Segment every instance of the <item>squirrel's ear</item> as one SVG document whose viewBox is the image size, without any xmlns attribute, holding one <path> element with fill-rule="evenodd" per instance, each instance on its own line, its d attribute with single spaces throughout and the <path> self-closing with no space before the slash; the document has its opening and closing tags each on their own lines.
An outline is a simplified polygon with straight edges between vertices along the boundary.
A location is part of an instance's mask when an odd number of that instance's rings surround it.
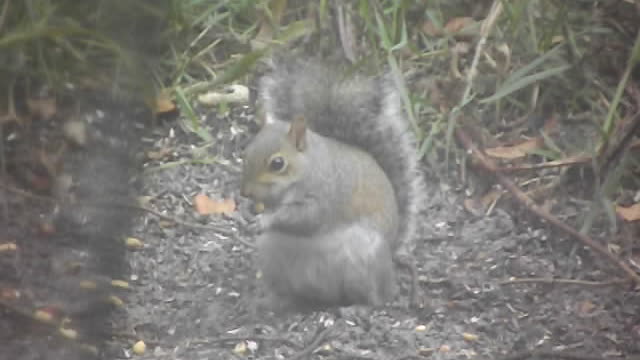
<svg viewBox="0 0 640 360">
<path fill-rule="evenodd" d="M 298 151 L 304 151 L 306 148 L 306 119 L 302 116 L 298 116 L 291 122 L 288 134 L 288 138 Z"/>
</svg>

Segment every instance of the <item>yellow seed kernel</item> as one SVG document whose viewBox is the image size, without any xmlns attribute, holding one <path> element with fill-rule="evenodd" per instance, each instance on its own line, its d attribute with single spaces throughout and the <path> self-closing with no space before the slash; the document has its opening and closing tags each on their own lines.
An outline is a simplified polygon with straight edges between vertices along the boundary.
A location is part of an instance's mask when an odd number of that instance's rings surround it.
<svg viewBox="0 0 640 360">
<path fill-rule="evenodd" d="M 47 323 L 52 322 L 54 317 L 53 314 L 47 311 L 43 310 L 38 310 L 34 312 L 33 316 L 36 320 Z"/>
<path fill-rule="evenodd" d="M 89 280 L 81 280 L 79 286 L 83 289 L 89 289 L 87 290 L 95 289 L 97 288 L 97 284 L 93 281 Z"/>
<path fill-rule="evenodd" d="M 0 244 L 0 252 L 15 251 L 17 250 L 17 247 L 15 243 L 3 243 L 5 244 Z"/>
<path fill-rule="evenodd" d="M 122 307 L 124 304 L 123 300 L 122 300 L 118 297 L 114 295 L 112 295 L 107 298 L 108 302 L 118 307 Z"/>
<path fill-rule="evenodd" d="M 125 240 L 125 243 L 128 248 L 134 250 L 142 249 L 144 246 L 143 242 L 140 240 L 136 238 L 131 237 L 127 237 Z"/>
<path fill-rule="evenodd" d="M 136 355 L 142 355 L 146 350 L 146 345 L 143 340 L 139 340 L 133 345 L 132 350 Z"/>
<path fill-rule="evenodd" d="M 466 341 L 471 342 L 476 341 L 479 339 L 478 335 L 469 333 L 463 333 L 463 339 Z"/>
<path fill-rule="evenodd" d="M 125 289 L 129 289 L 129 283 L 123 280 L 113 280 L 112 279 L 111 284 L 113 287 L 117 287 Z"/>
<path fill-rule="evenodd" d="M 240 341 L 242 342 L 237 343 L 234 348 L 233 351 L 235 354 L 240 355 L 244 355 L 247 351 L 247 347 L 245 342 L 244 341 Z"/>
<path fill-rule="evenodd" d="M 65 337 L 71 339 L 76 339 L 78 335 L 77 331 L 73 329 L 69 328 L 61 328 L 63 327 L 59 328 L 59 332 Z"/>
<path fill-rule="evenodd" d="M 255 202 L 254 208 L 256 213 L 262 213 L 264 211 L 265 207 L 264 203 L 260 202 L 256 203 Z"/>
</svg>

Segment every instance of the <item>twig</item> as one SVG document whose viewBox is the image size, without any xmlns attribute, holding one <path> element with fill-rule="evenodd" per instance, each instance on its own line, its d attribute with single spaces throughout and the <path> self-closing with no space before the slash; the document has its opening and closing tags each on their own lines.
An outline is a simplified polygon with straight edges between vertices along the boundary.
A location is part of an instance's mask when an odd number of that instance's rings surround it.
<svg viewBox="0 0 640 360">
<path fill-rule="evenodd" d="M 598 356 L 568 352 L 553 351 L 527 350 L 515 354 L 500 358 L 497 360 L 520 360 L 532 358 L 557 358 L 571 360 L 605 360 L 606 358 Z"/>
<path fill-rule="evenodd" d="M 0 14 L 0 29 L 1 31 L 4 26 L 4 25 L 10 1 L 8 0 L 4 2 L 3 6 L 2 11 Z"/>
<path fill-rule="evenodd" d="M 126 208 L 141 211 L 145 211 L 162 219 L 173 222 L 179 225 L 192 228 L 199 229 L 210 230 L 225 236 L 231 237 L 246 246 L 253 249 L 256 248 L 256 245 L 236 236 L 233 231 L 228 230 L 213 226 L 200 224 L 189 222 L 167 215 L 161 213 L 155 210 L 139 205 L 111 202 L 86 202 L 81 205 L 88 206 L 106 206 Z M 0 187 L 4 188 L 9 191 L 24 197 L 44 201 L 54 203 L 58 201 L 55 198 L 46 196 L 42 196 L 34 194 L 28 192 L 8 185 L 0 182 Z"/>
<path fill-rule="evenodd" d="M 312 342 L 301 351 L 296 354 L 289 359 L 291 360 L 300 360 L 307 357 L 325 341 L 329 334 L 333 331 L 334 327 L 327 327 L 327 328 L 318 333 Z"/>
<path fill-rule="evenodd" d="M 477 43 L 473 59 L 469 70 L 467 73 L 466 85 L 461 102 L 463 104 L 467 103 L 473 86 L 473 82 L 477 73 L 477 68 L 488 37 L 497 20 L 503 9 L 502 1 L 498 0 L 495 0 L 487 16 L 482 23 L 480 31 L 481 36 Z"/>
<path fill-rule="evenodd" d="M 291 340 L 287 339 L 283 337 L 263 336 L 257 335 L 250 335 L 248 336 L 224 336 L 215 338 L 199 339 L 195 339 L 190 342 L 196 344 L 202 344 L 225 343 L 237 343 L 241 341 L 245 341 L 249 340 L 259 342 L 264 342 L 281 343 L 286 345 L 290 347 L 296 347 L 300 345 Z"/>
<path fill-rule="evenodd" d="M 521 284 L 534 283 L 557 284 L 569 284 L 574 285 L 597 286 L 609 286 L 622 284 L 630 282 L 628 279 L 620 279 L 603 282 L 582 280 L 572 279 L 565 279 L 543 278 L 517 278 L 499 282 L 500 285 L 508 285 Z"/>
<path fill-rule="evenodd" d="M 608 174 L 611 168 L 616 166 L 614 164 L 618 163 L 620 159 L 625 152 L 630 146 L 632 140 L 637 132 L 640 131 L 640 110 L 632 117 L 631 124 L 628 130 L 619 142 L 611 152 L 602 165 L 600 173 L 603 174 Z M 640 104 L 640 100 L 636 95 L 636 100 L 637 104 Z"/>
<path fill-rule="evenodd" d="M 579 232 L 570 226 L 564 223 L 544 209 L 540 207 L 528 196 L 510 179 L 500 172 L 495 162 L 484 154 L 475 144 L 464 130 L 460 126 L 456 128 L 455 132 L 458 139 L 484 169 L 494 174 L 499 182 L 527 209 L 559 229 L 576 238 L 597 252 L 605 256 L 610 262 L 614 264 L 626 273 L 629 278 L 633 280 L 636 284 L 640 284 L 640 276 L 634 270 L 624 263 L 615 255 L 607 250 L 607 248 L 593 240 L 592 238 Z"/>
<path fill-rule="evenodd" d="M 115 206 L 129 208 L 134 210 L 145 211 L 162 219 L 173 222 L 179 225 L 196 229 L 210 230 L 222 235 L 230 237 L 248 247 L 253 249 L 257 248 L 255 244 L 248 242 L 240 237 L 236 236 L 234 232 L 230 230 L 223 229 L 219 227 L 194 223 L 182 220 L 175 217 L 163 214 L 155 210 L 139 205 L 126 204 L 110 202 L 104 203 L 96 203 L 96 205 L 107 206 Z"/>
<path fill-rule="evenodd" d="M 471 91 L 473 87 L 473 83 L 477 73 L 478 64 L 488 37 L 503 9 L 502 1 L 498 0 L 494 0 L 489 13 L 482 23 L 480 31 L 480 38 L 476 46 L 474 56 L 470 67 L 467 73 L 466 86 L 463 94 L 458 104 L 452 110 L 449 114 L 446 135 L 446 148 L 450 150 L 453 133 L 458 126 L 457 121 L 458 115 L 461 111 L 472 99 Z M 446 163 L 449 164 L 449 150 L 446 151 Z"/>
<path fill-rule="evenodd" d="M 52 203 L 55 203 L 56 201 L 54 198 L 45 196 L 37 195 L 26 191 L 21 189 L 15 188 L 9 185 L 2 182 L 0 182 L 0 187 L 1 187 L 8 191 L 23 197 Z"/>
<path fill-rule="evenodd" d="M 520 171 L 532 170 L 536 170 L 548 168 L 553 168 L 569 166 L 579 164 L 590 163 L 593 157 L 584 155 L 575 155 L 559 160 L 552 161 L 544 163 L 536 164 L 531 164 L 517 165 L 506 167 L 502 167 L 498 170 L 504 173 L 510 173 Z"/>
</svg>

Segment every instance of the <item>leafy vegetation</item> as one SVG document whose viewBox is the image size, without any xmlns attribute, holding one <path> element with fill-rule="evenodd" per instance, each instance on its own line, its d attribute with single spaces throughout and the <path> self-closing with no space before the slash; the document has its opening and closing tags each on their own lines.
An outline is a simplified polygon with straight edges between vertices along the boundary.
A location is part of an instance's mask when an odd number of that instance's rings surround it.
<svg viewBox="0 0 640 360">
<path fill-rule="evenodd" d="M 589 153 L 599 163 L 628 127 L 633 102 L 628 89 L 638 62 L 637 4 L 615 1 L 456 1 L 360 0 L 345 2 L 286 0 L 235 1 L 173 0 L 96 0 L 83 2 L 42 0 L 4 1 L 0 9 L 0 77 L 2 106 L 6 112 L 14 108 L 16 90 L 27 94 L 44 85 L 59 91 L 71 85 L 128 94 L 149 94 L 166 87 L 185 115 L 197 122 L 193 106 L 197 94 L 235 82 L 247 84 L 261 58 L 290 49 L 329 57 L 339 53 L 367 72 L 389 71 L 400 90 L 411 123 L 421 142 L 419 151 L 433 167 L 439 164 L 443 155 L 457 154 L 452 137 L 461 114 L 466 125 L 475 126 L 489 147 L 517 145 L 522 136 L 541 137 L 544 144 L 526 151 L 544 160 L 559 160 L 576 152 Z M 575 120 L 581 126 L 565 128 L 567 121 L 560 121 L 556 132 L 541 131 L 557 118 Z M 581 133 L 577 141 L 570 136 L 572 131 Z"/>
</svg>

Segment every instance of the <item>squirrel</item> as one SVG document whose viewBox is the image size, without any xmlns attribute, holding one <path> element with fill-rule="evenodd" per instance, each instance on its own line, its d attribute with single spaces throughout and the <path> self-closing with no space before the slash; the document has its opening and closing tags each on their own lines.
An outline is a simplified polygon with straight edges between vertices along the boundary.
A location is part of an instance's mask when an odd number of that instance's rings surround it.
<svg viewBox="0 0 640 360">
<path fill-rule="evenodd" d="M 412 241 L 416 234 L 417 216 L 422 207 L 423 180 L 419 172 L 415 138 L 403 113 L 399 94 L 390 77 L 347 77 L 334 66 L 317 60 L 296 58 L 272 63 L 272 69 L 260 80 L 258 100 L 262 103 L 263 125 L 245 150 L 242 175 L 241 194 L 265 206 L 260 220 L 264 231 L 257 238 L 258 263 L 267 284 L 280 303 L 306 309 L 356 305 L 381 305 L 391 300 L 396 291 L 393 263 L 394 254 Z"/>
</svg>

